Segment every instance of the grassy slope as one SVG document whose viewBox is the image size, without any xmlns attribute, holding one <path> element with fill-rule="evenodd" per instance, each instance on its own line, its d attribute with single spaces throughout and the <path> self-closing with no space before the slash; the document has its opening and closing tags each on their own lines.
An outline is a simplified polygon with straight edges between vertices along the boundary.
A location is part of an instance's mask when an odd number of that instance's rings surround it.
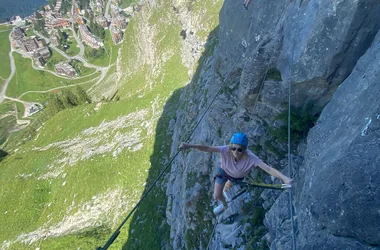
<svg viewBox="0 0 380 250">
<path fill-rule="evenodd" d="M 4 79 L 8 78 L 10 74 L 10 60 L 8 55 L 10 50 L 10 45 L 9 40 L 8 38 L 11 27 L 6 25 L 0 25 L 0 58 L 1 56 L 0 65 L 0 77 Z M 2 79 L 0 79 L 0 82 L 2 82 Z"/>
<path fill-rule="evenodd" d="M 106 204 L 99 207 L 105 209 L 102 215 L 93 219 L 90 226 L 77 232 L 57 237 L 49 237 L 45 240 L 35 242 L 29 247 L 45 249 L 71 249 L 75 247 L 90 249 L 104 244 L 115 228 L 138 200 L 145 189 L 156 177 L 163 167 L 164 160 L 170 150 L 171 140 L 166 134 L 170 119 L 174 117 L 181 88 L 188 80 L 187 69 L 182 65 L 179 47 L 182 39 L 179 35 L 181 27 L 173 12 L 168 14 L 162 10 L 172 10 L 169 5 L 164 4 L 155 10 L 149 21 L 159 31 L 153 39 L 157 45 L 156 57 L 160 66 L 158 74 L 152 71 L 151 65 L 142 65 L 123 78 L 123 87 L 120 91 L 120 96 L 130 98 L 115 102 L 103 104 L 97 112 L 94 108 L 95 104 L 86 105 L 60 112 L 46 123 L 38 133 L 37 137 L 18 147 L 17 151 L 3 161 L 0 166 L 0 196 L 3 201 L 0 205 L 0 222 L 7 227 L 0 226 L 0 242 L 6 240 L 13 241 L 22 233 L 27 233 L 42 228 L 46 234 L 48 227 L 60 228 L 59 223 L 69 218 L 76 218 L 75 214 L 80 211 L 85 218 L 86 204 L 93 206 L 98 197 L 102 202 L 113 204 L 107 211 Z M 168 240 L 168 226 L 164 222 L 166 201 L 163 190 L 155 188 L 152 193 L 136 212 L 132 219 L 124 226 L 118 239 L 110 249 L 160 249 L 161 240 Z M 125 148 L 115 158 L 110 151 L 93 155 L 90 159 L 80 160 L 71 166 L 55 162 L 70 155 L 58 146 L 45 151 L 32 150 L 38 147 L 43 147 L 53 143 L 76 138 L 82 141 L 89 139 L 101 139 L 99 143 L 77 149 L 85 153 L 115 141 L 124 133 L 130 132 L 135 129 L 140 131 L 143 148 L 135 152 L 131 151 L 137 146 Z M 83 131 L 140 110 L 148 110 L 144 122 L 136 120 L 131 127 L 108 129 L 108 137 L 102 137 L 102 133 L 96 134 L 89 138 L 83 135 Z M 137 62 L 141 60 L 136 52 L 139 15 L 129 24 L 122 53 L 123 69 L 133 68 Z M 112 203 L 115 199 L 100 199 L 104 195 L 115 190 L 121 190 L 118 197 L 119 203 Z M 44 180 L 38 179 L 45 174 L 61 168 L 62 172 L 57 177 Z M 26 247 L 22 242 L 12 243 L 10 249 L 18 249 Z M 214 17 L 210 30 L 217 25 L 217 15 Z M 164 60 L 160 57 L 166 53 L 172 55 Z M 166 16 L 173 20 L 168 24 Z M 220 9 L 220 1 L 215 6 Z M 213 10 L 210 14 L 218 13 Z M 6 150 L 16 149 L 8 147 Z"/>
<path fill-rule="evenodd" d="M 13 127 L 15 125 L 16 119 L 14 115 L 4 116 L 5 115 L 13 112 L 14 110 L 12 103 L 13 102 L 8 101 L 4 101 L 4 102 L 0 104 L 0 117 L 2 117 L 0 120 L 0 145 L 4 142 L 9 135 L 9 128 Z"/>
</svg>

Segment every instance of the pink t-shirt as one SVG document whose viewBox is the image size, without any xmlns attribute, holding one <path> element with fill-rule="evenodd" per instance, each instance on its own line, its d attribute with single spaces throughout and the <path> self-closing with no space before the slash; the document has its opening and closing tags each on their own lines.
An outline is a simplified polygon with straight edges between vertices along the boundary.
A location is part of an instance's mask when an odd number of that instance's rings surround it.
<svg viewBox="0 0 380 250">
<path fill-rule="evenodd" d="M 248 174 L 252 167 L 255 167 L 262 162 L 261 159 L 248 149 L 247 150 L 247 156 L 244 157 L 237 162 L 235 162 L 234 158 L 228 149 L 230 147 L 226 145 L 227 146 L 218 146 L 221 157 L 221 168 L 230 176 L 234 178 L 242 178 L 246 176 Z"/>
</svg>

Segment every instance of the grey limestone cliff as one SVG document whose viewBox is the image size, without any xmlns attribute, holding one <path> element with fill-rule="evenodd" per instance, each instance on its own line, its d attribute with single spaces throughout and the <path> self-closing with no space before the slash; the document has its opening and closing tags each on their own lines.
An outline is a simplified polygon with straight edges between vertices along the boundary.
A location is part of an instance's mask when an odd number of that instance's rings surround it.
<svg viewBox="0 0 380 250">
<path fill-rule="evenodd" d="M 380 199 L 379 180 L 380 108 L 379 104 L 380 88 L 380 2 L 376 0 L 252 0 L 247 11 L 240 1 L 226 0 L 220 13 L 219 42 L 213 53 L 199 70 L 199 76 L 183 91 L 184 109 L 178 110 L 176 119 L 172 121 L 173 133 L 173 154 L 211 102 L 211 107 L 191 138 L 191 142 L 215 145 L 225 144 L 235 131 L 245 131 L 250 139 L 250 147 L 262 158 L 274 167 L 282 169 L 287 167 L 286 145 L 271 134 L 271 130 L 284 124 L 276 117 L 287 110 L 287 94 L 290 81 L 292 108 L 302 108 L 310 104 L 314 107 L 310 112 L 314 115 L 322 111 L 316 125 L 311 130 L 306 138 L 293 144 L 294 173 L 293 202 L 295 217 L 297 249 L 380 249 Z M 218 156 L 194 151 L 181 153 L 174 161 L 167 190 L 169 198 L 167 212 L 168 222 L 171 226 L 171 238 L 174 249 L 206 249 L 216 220 L 212 213 L 212 178 L 219 163 Z M 271 249 L 292 249 L 288 193 L 265 191 L 261 195 L 266 213 L 264 222 L 267 232 L 264 238 Z M 252 242 L 250 215 L 243 207 L 255 198 L 247 194 L 239 200 L 240 211 L 232 222 L 218 224 L 210 242 L 210 249 L 250 249 Z M 223 83 L 222 91 L 213 102 L 214 96 Z M 275 77 L 265 72 L 277 72 Z"/>
</svg>

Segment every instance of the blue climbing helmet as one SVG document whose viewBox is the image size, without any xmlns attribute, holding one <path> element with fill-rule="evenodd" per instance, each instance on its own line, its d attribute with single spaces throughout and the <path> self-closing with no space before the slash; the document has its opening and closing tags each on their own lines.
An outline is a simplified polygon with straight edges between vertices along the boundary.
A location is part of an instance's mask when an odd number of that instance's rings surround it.
<svg viewBox="0 0 380 250">
<path fill-rule="evenodd" d="M 243 133 L 242 133 L 238 132 L 240 133 L 235 133 L 232 137 L 230 141 L 231 144 L 236 144 L 241 145 L 247 147 L 248 145 L 248 137 Z"/>
</svg>

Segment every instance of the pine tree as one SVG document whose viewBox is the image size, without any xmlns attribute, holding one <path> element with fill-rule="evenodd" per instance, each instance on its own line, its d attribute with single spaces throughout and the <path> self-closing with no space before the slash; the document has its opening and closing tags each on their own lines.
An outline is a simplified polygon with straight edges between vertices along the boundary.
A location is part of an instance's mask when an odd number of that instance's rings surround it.
<svg viewBox="0 0 380 250">
<path fill-rule="evenodd" d="M 80 102 L 83 103 L 91 103 L 92 101 L 90 97 L 85 90 L 78 85 L 77 84 L 76 91 L 76 92 L 78 96 Z"/>
<path fill-rule="evenodd" d="M 78 99 L 78 98 L 73 92 L 68 89 L 66 89 L 62 91 L 62 96 L 65 106 L 71 108 L 69 107 L 74 107 L 78 105 L 79 104 Z"/>
<path fill-rule="evenodd" d="M 4 159 L 8 154 L 7 152 L 1 149 L 0 150 L 0 161 Z"/>
</svg>

